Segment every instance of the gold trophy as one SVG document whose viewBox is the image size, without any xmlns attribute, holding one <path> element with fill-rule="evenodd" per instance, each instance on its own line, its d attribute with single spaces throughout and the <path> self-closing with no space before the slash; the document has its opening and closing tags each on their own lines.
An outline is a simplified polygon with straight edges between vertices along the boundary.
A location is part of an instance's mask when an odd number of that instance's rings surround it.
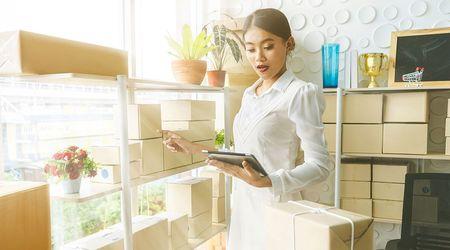
<svg viewBox="0 0 450 250">
<path fill-rule="evenodd" d="M 370 84 L 369 82 L 368 88 L 373 88 L 378 87 L 378 85 L 375 80 L 376 77 L 381 74 L 382 71 L 387 69 L 388 65 L 388 56 L 382 53 L 366 53 L 360 55 L 359 58 L 358 62 L 360 67 L 364 74 L 369 76 L 370 78 Z"/>
</svg>

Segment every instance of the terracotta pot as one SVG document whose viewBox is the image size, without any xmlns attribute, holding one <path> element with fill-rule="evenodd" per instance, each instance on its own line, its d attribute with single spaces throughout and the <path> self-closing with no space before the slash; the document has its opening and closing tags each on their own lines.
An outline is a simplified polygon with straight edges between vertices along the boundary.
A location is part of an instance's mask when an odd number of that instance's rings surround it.
<svg viewBox="0 0 450 250">
<path fill-rule="evenodd" d="M 218 70 L 207 71 L 208 78 L 208 82 L 210 86 L 217 87 L 223 87 L 225 82 L 225 79 L 226 71 Z"/>
<path fill-rule="evenodd" d="M 206 71 L 207 65 L 206 61 L 200 60 L 174 60 L 171 65 L 174 76 L 177 81 L 183 83 L 196 84 L 200 85 L 204 78 Z"/>
</svg>

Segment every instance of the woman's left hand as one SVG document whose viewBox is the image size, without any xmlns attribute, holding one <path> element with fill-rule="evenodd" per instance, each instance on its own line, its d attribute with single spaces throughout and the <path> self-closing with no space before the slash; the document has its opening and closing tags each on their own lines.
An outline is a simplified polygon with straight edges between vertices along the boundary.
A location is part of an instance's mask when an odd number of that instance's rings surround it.
<svg viewBox="0 0 450 250">
<path fill-rule="evenodd" d="M 251 165 L 244 160 L 242 164 L 243 168 L 239 166 L 212 159 L 207 159 L 205 162 L 209 165 L 214 166 L 218 168 L 222 171 L 235 177 L 239 178 L 244 181 L 253 186 L 258 187 L 271 187 L 272 185 L 271 181 L 269 177 L 263 177 L 256 171 L 250 166 Z"/>
</svg>

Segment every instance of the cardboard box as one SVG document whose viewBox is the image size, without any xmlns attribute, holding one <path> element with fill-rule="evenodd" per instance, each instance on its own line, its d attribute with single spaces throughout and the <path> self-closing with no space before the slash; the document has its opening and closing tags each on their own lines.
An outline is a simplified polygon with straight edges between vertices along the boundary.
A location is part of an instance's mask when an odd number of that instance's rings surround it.
<svg viewBox="0 0 450 250">
<path fill-rule="evenodd" d="M 215 101 L 186 100 L 167 100 L 161 102 L 161 113 L 163 121 L 181 121 L 204 120 L 215 120 Z"/>
<path fill-rule="evenodd" d="M 168 149 L 165 147 L 163 147 L 163 168 L 164 170 L 168 170 L 188 165 L 192 164 L 192 159 L 193 161 L 191 154 L 187 154 L 183 152 L 172 152 Z"/>
<path fill-rule="evenodd" d="M 18 30 L 19 31 L 0 32 L 0 58 L 0 75 L 18 75 L 41 74 L 70 73 L 76 73 L 102 75 L 107 76 L 128 75 L 128 57 L 126 51 L 65 39 L 34 33 Z"/>
<path fill-rule="evenodd" d="M 225 220 L 225 197 L 213 197 L 212 200 L 213 200 L 212 207 L 212 222 L 217 223 L 219 223 Z"/>
<path fill-rule="evenodd" d="M 196 141 L 215 140 L 215 120 L 207 120 L 205 121 L 163 121 L 162 126 L 163 130 L 167 130 L 172 131 L 176 133 L 182 137 L 190 141 Z"/>
<path fill-rule="evenodd" d="M 195 163 L 200 162 L 204 162 L 206 160 L 207 156 L 207 155 L 202 153 L 200 154 L 192 154 L 192 162 Z M 202 145 L 203 145 L 209 148 L 215 148 L 215 140 L 209 140 L 205 141 L 200 141 L 194 142 Z"/>
<path fill-rule="evenodd" d="M 345 210 L 364 215 L 371 217 L 372 217 L 372 199 L 362 199 L 346 198 L 342 198 L 341 201 L 341 209 Z"/>
<path fill-rule="evenodd" d="M 49 187 L 47 183 L 37 182 L 32 182 L 16 181 L 12 182 L 6 181 L 0 181 L 0 221 L 3 225 L 0 228 L 1 249 L 51 249 L 51 235 L 50 208 Z"/>
<path fill-rule="evenodd" d="M 382 124 L 383 99 L 383 94 L 350 94 L 343 97 L 343 123 L 357 123 Z"/>
<path fill-rule="evenodd" d="M 445 135 L 446 137 L 450 137 L 450 118 L 446 118 L 445 125 Z"/>
<path fill-rule="evenodd" d="M 121 164 L 120 161 L 120 146 L 116 145 L 106 145 L 102 146 L 90 146 L 90 155 L 95 162 L 105 165 L 117 165 Z M 141 159 L 141 148 L 139 142 L 129 142 L 129 161 L 131 162 L 136 161 Z"/>
<path fill-rule="evenodd" d="M 269 229 L 264 238 L 267 249 L 294 249 L 321 249 L 348 250 L 350 247 L 351 231 L 351 224 L 345 220 L 323 213 L 316 213 L 313 209 L 290 203 L 275 203 L 266 207 L 265 224 Z M 338 209 L 303 200 L 298 202 L 309 207 L 329 209 L 330 212 L 348 218 L 353 221 L 355 228 L 355 233 L 354 250 L 363 250 L 373 249 L 373 219 L 369 217 Z M 291 246 L 294 242 L 293 236 L 295 238 L 295 246 Z M 294 222 L 293 217 L 296 213 L 300 215 L 295 216 Z M 295 232 L 291 231 L 295 228 Z"/>
<path fill-rule="evenodd" d="M 329 152 L 335 152 L 336 150 L 336 124 L 323 124 L 324 126 L 324 131 L 325 139 L 327 143 L 327 147 Z"/>
<path fill-rule="evenodd" d="M 336 94 L 324 94 L 325 105 L 326 105 L 324 112 L 322 116 L 322 122 L 325 123 L 336 123 L 336 112 L 337 98 Z"/>
<path fill-rule="evenodd" d="M 404 193 L 404 184 L 394 183 L 385 183 L 373 182 L 372 185 L 372 199 L 388 200 L 403 201 Z"/>
<path fill-rule="evenodd" d="M 371 180 L 371 167 L 370 163 L 342 163 L 341 166 L 341 174 L 340 176 L 341 180 L 352 181 L 361 181 L 370 182 Z"/>
<path fill-rule="evenodd" d="M 140 140 L 141 145 L 142 157 L 142 175 L 147 175 L 163 171 L 164 170 L 163 161 L 163 150 L 164 146 L 162 143 L 162 138 L 157 138 L 153 139 Z"/>
<path fill-rule="evenodd" d="M 380 154 L 382 151 L 383 140 L 382 142 L 383 134 L 383 129 L 382 124 L 343 124 L 342 139 L 342 149 L 343 153 L 369 153 Z"/>
<path fill-rule="evenodd" d="M 94 178 L 90 179 L 94 182 L 113 184 L 120 183 L 121 181 L 121 166 L 119 165 L 102 165 L 98 171 L 97 170 L 97 174 Z M 134 179 L 139 177 L 141 174 L 141 168 L 142 168 L 140 160 L 132 162 L 129 163 L 130 173 L 130 179 Z"/>
<path fill-rule="evenodd" d="M 447 117 L 450 117 L 450 99 L 448 99 L 447 113 Z"/>
<path fill-rule="evenodd" d="M 187 214 L 175 213 L 164 212 L 156 215 L 157 217 L 166 218 L 168 221 L 168 235 L 170 238 L 170 244 L 169 249 L 178 249 L 188 244 L 188 218 Z"/>
<path fill-rule="evenodd" d="M 439 198 L 437 197 L 425 196 L 415 196 L 414 194 L 413 198 L 412 213 L 412 222 L 423 222 L 436 223 L 438 222 L 439 206 Z"/>
<path fill-rule="evenodd" d="M 389 219 L 402 220 L 403 202 L 399 201 L 376 200 L 375 200 L 374 198 L 373 203 L 373 217 L 376 218 Z"/>
<path fill-rule="evenodd" d="M 428 130 L 428 124 L 383 124 L 383 153 L 414 154 L 427 154 Z"/>
<path fill-rule="evenodd" d="M 428 123 L 428 96 L 427 92 L 412 92 L 410 93 L 389 93 L 384 95 L 384 103 L 383 122 L 392 123 Z"/>
<path fill-rule="evenodd" d="M 211 211 L 212 207 L 212 180 L 209 178 L 194 178 L 190 177 L 168 182 L 167 184 L 166 205 L 168 212 L 182 213 L 186 213 L 190 217 L 194 217 L 198 215 L 207 211 Z"/>
<path fill-rule="evenodd" d="M 405 175 L 407 174 L 408 170 L 408 166 L 406 165 L 389 165 L 377 164 L 373 164 L 372 168 L 373 174 L 372 178 L 374 182 L 379 182 L 400 183 L 405 183 Z"/>
<path fill-rule="evenodd" d="M 446 155 L 450 155 L 450 137 L 446 137 L 446 142 L 445 153 Z"/>
<path fill-rule="evenodd" d="M 128 105 L 128 135 L 129 139 L 148 139 L 153 138 L 162 137 L 161 114 L 161 104 L 139 104 L 137 105 Z"/>
<path fill-rule="evenodd" d="M 346 198 L 357 198 L 370 199 L 371 197 L 371 182 L 350 181 L 341 181 L 341 197 Z"/>
<path fill-rule="evenodd" d="M 203 168 L 201 172 L 200 171 L 200 176 L 206 178 L 211 178 L 212 180 L 212 196 L 215 197 L 221 197 L 225 196 L 225 175 L 223 172 L 219 172 L 218 170 Z"/>
<path fill-rule="evenodd" d="M 204 212 L 193 217 L 188 217 L 189 229 L 188 234 L 189 238 L 195 238 L 199 237 L 200 234 L 211 227 L 212 221 L 212 210 L 209 210 Z"/>
</svg>

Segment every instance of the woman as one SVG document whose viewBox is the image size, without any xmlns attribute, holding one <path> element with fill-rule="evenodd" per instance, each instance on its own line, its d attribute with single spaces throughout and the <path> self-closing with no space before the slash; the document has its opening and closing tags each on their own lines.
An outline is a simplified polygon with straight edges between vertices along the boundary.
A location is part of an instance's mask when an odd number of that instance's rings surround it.
<svg viewBox="0 0 450 250">
<path fill-rule="evenodd" d="M 299 199 L 300 191 L 306 187 L 326 179 L 332 167 L 326 146 L 321 118 L 324 108 L 324 104 L 321 91 L 316 85 L 299 80 L 286 67 L 286 59 L 295 46 L 288 21 L 283 13 L 274 9 L 260 9 L 248 16 L 244 24 L 244 39 L 247 59 L 261 78 L 244 92 L 241 108 L 235 118 L 233 127 L 236 152 L 245 152 L 254 154 L 268 173 L 268 177 L 262 177 L 243 161 L 243 168 L 215 160 L 207 160 L 206 162 L 235 177 L 233 182 L 232 208 L 229 239 L 227 249 L 236 250 L 265 249 L 264 244 L 264 206 L 273 202 Z M 198 153 L 206 147 L 188 141 L 168 131 L 169 138 L 163 142 L 169 149 L 175 152 Z M 300 145 L 300 139 L 305 158 L 304 164 L 296 166 L 296 160 Z"/>
</svg>

